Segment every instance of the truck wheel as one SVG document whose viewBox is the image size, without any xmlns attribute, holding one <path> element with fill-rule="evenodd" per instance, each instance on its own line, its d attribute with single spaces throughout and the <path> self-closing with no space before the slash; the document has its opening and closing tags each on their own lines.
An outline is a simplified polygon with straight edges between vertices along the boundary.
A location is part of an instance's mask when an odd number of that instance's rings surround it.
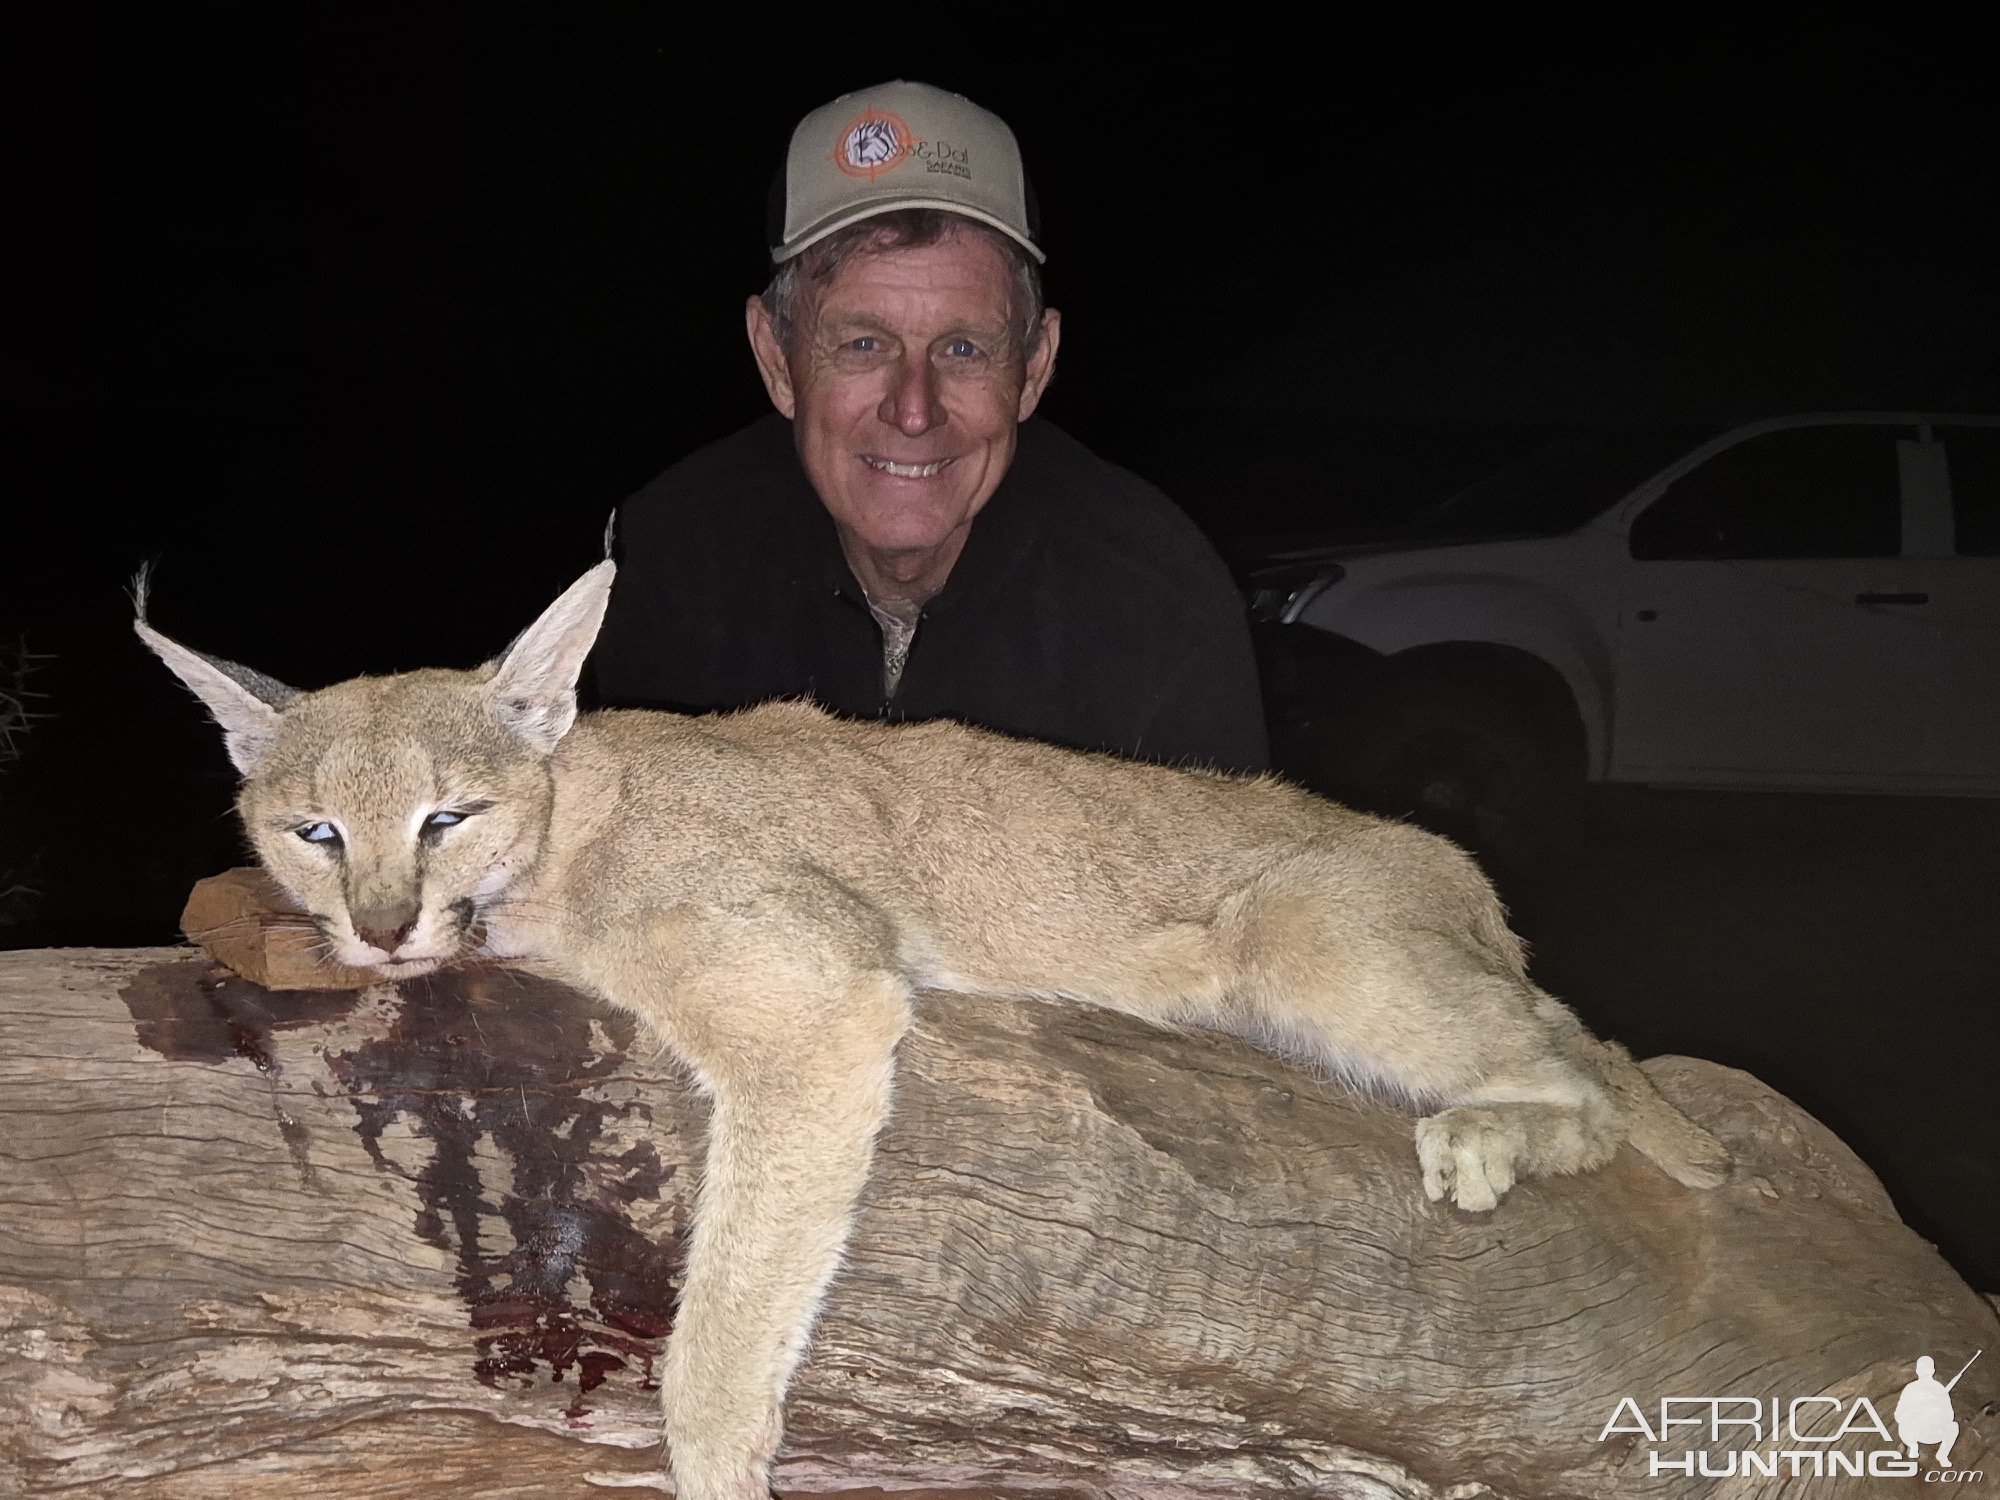
<svg viewBox="0 0 2000 1500">
<path fill-rule="evenodd" d="M 1531 860 L 1562 841 L 1573 829 L 1583 801 L 1583 758 L 1580 728 L 1574 721 L 1543 723 L 1524 705 L 1481 686 L 1444 681 L 1419 684 L 1388 695 L 1358 733 L 1350 761 L 1357 790 L 1374 811 L 1408 818 L 1483 855 L 1505 862 Z"/>
</svg>

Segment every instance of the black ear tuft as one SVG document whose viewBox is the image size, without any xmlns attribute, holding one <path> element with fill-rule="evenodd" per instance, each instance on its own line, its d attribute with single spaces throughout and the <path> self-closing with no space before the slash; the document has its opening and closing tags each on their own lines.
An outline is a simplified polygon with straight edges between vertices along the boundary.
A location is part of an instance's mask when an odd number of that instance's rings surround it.
<svg viewBox="0 0 2000 1500">
<path fill-rule="evenodd" d="M 133 577 L 128 592 L 134 609 L 136 621 L 141 624 L 146 624 L 152 573 L 157 560 L 149 559 L 141 564 Z"/>
<path fill-rule="evenodd" d="M 255 768 L 276 738 L 279 711 L 299 695 L 297 690 L 242 665 L 195 651 L 154 630 L 145 619 L 150 595 L 151 563 L 141 567 L 132 582 L 135 633 L 206 706 L 224 733 L 226 747 L 234 765 L 247 777 Z"/>
</svg>

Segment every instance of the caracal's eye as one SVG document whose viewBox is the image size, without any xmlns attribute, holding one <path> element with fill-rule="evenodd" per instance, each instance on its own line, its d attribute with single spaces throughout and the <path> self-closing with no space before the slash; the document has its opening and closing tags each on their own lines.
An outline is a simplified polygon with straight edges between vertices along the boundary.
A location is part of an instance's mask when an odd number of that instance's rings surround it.
<svg viewBox="0 0 2000 1500">
<path fill-rule="evenodd" d="M 298 837 L 309 843 L 326 846 L 338 846 L 341 841 L 339 833 L 330 822 L 322 820 L 307 824 L 295 830 Z"/>
<path fill-rule="evenodd" d="M 490 805 L 482 803 L 456 809 L 440 809 L 426 818 L 421 826 L 420 837 L 427 843 L 433 843 L 441 837 L 444 831 L 461 823 Z"/>
</svg>

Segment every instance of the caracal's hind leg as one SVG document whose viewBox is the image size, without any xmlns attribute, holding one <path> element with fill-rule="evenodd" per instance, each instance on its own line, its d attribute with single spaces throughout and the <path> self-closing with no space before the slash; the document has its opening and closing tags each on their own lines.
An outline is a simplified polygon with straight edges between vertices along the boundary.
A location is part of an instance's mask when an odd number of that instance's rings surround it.
<svg viewBox="0 0 2000 1500">
<path fill-rule="evenodd" d="M 705 935 L 704 954 L 678 976 L 660 1027 L 712 1100 L 708 1142 L 689 1244 L 686 1276 L 666 1354 L 662 1388 L 669 1467 L 682 1500 L 767 1500 L 769 1463 L 782 1435 L 782 1401 L 844 1247 L 890 1095 L 894 1048 L 910 1021 L 909 987 L 887 963 L 887 944 L 864 930 L 814 931 L 841 898 L 822 891 L 822 910 L 731 917 Z"/>
<path fill-rule="evenodd" d="M 1385 824 L 1347 845 L 1303 850 L 1273 865 L 1250 883 L 1225 915 L 1223 936 L 1236 947 L 1235 1024 L 1352 1083 L 1396 1094 L 1431 1112 L 1417 1125 L 1416 1142 L 1426 1195 L 1474 1211 L 1490 1210 L 1520 1177 L 1586 1171 L 1609 1160 L 1625 1136 L 1625 1113 L 1557 1023 L 1586 1036 L 1571 1016 L 1524 979 L 1521 951 L 1483 877 L 1461 850 L 1416 830 Z"/>
<path fill-rule="evenodd" d="M 1390 1085 L 1411 1085 L 1421 1107 L 1434 1110 L 1416 1122 L 1415 1143 L 1426 1196 L 1474 1212 L 1488 1212 L 1522 1178 L 1592 1171 L 1610 1160 L 1626 1137 L 1625 1116 L 1599 1079 L 1574 1057 L 1537 1013 L 1537 991 L 1525 981 L 1479 968 L 1477 956 L 1449 938 L 1421 933 L 1410 940 L 1414 963 L 1403 966 L 1409 1043 L 1384 1049 L 1376 1060 L 1380 1075 Z M 1448 1050 L 1437 1046 L 1439 1036 L 1453 1038 Z"/>
<path fill-rule="evenodd" d="M 1728 1148 L 1662 1096 L 1623 1047 L 1594 1037 L 1567 1008 L 1525 979 L 1497 973 L 1440 987 L 1445 1002 L 1486 1009 L 1490 986 L 1496 1037 L 1517 1036 L 1514 1042 L 1497 1047 L 1458 1084 L 1438 1093 L 1442 1111 L 1419 1121 L 1416 1140 L 1427 1193 L 1435 1201 L 1447 1196 L 1466 1209 L 1490 1208 L 1521 1177 L 1578 1173 L 1604 1165 L 1625 1141 L 1679 1183 L 1690 1188 L 1711 1189 L 1727 1181 L 1733 1164 Z"/>
</svg>

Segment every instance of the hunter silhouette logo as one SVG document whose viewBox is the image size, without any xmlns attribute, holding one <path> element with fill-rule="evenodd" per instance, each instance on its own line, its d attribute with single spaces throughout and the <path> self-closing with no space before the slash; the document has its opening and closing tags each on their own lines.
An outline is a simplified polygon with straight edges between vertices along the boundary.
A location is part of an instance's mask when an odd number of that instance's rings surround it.
<svg viewBox="0 0 2000 1500">
<path fill-rule="evenodd" d="M 872 180 L 901 166 L 910 156 L 915 146 L 915 135 L 901 118 L 890 112 L 871 109 L 845 127 L 833 155 L 836 164 L 847 174 Z"/>
<path fill-rule="evenodd" d="M 1949 1469 L 1951 1450 L 1960 1429 L 1954 1415 L 1950 1392 L 1983 1351 L 1978 1351 L 1948 1383 L 1939 1383 L 1934 1376 L 1935 1364 L 1930 1355 L 1920 1356 L 1915 1365 L 1916 1378 L 1903 1387 L 1893 1410 L 1893 1418 L 1900 1438 L 1912 1459 L 1919 1457 L 1919 1445 L 1937 1444 L 1936 1461 L 1941 1468 Z"/>
</svg>

